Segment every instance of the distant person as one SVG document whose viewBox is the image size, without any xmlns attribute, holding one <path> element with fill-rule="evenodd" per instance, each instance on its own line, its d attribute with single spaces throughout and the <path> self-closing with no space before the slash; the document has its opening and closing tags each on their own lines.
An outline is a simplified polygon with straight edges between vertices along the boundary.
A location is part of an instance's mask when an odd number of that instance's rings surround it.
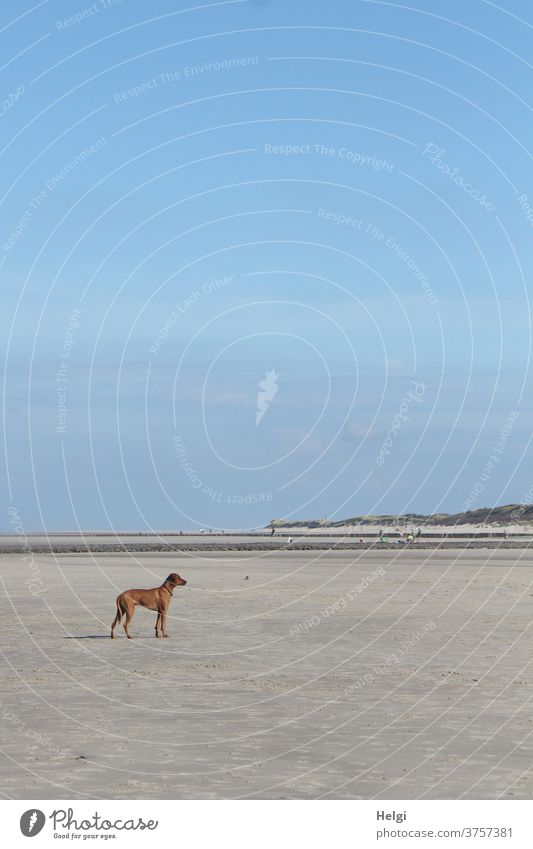
<svg viewBox="0 0 533 849">
<path fill-rule="evenodd" d="M 273 526 L 271 529 L 271 536 L 273 537 L 275 534 L 275 529 Z"/>
<path fill-rule="evenodd" d="M 291 544 L 293 540 L 291 536 L 289 536 L 288 539 L 288 544 Z"/>
</svg>

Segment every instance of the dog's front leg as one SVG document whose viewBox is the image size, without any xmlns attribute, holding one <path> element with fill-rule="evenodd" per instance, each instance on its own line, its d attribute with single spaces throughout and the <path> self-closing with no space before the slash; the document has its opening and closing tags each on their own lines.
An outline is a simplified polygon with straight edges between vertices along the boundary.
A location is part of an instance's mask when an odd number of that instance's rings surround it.
<svg viewBox="0 0 533 849">
<path fill-rule="evenodd" d="M 158 612 L 155 628 L 155 634 L 156 638 L 159 638 L 159 631 L 161 627 L 161 621 L 162 615 L 161 617 L 161 612 Z"/>
</svg>

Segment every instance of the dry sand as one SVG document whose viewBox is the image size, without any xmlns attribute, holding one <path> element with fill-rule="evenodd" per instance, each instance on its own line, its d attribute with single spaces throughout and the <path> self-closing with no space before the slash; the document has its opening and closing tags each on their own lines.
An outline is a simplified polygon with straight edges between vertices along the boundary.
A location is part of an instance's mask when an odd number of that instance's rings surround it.
<svg viewBox="0 0 533 849">
<path fill-rule="evenodd" d="M 528 550 L 400 551 L 317 551 L 180 554 L 178 558 L 160 553 L 40 555 L 25 562 L 17 555 L 1 555 L 3 637 L 0 676 L 1 792 L 8 798 L 512 798 L 531 798 L 533 791 L 533 729 L 531 656 L 532 564 Z M 134 586 L 150 586 L 175 569 L 190 581 L 186 588 L 175 591 L 169 624 L 170 640 L 153 638 L 154 614 L 139 609 L 131 625 L 135 640 L 108 639 L 116 592 Z M 33 595 L 24 582 L 35 578 L 42 595 Z"/>
</svg>

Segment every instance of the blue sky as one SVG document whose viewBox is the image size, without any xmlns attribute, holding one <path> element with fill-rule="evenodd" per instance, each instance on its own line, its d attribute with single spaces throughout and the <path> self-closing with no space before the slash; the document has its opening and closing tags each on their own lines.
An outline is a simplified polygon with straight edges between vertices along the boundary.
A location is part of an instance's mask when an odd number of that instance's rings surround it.
<svg viewBox="0 0 533 849">
<path fill-rule="evenodd" d="M 356 0 L 326 4 L 266 0 L 211 3 L 27 2 L 0 11 L 3 69 L 0 271 L 4 306 L 0 320 L 3 371 L 4 439 L 0 469 L 4 507 L 0 528 L 9 529 L 8 507 L 14 504 L 26 529 L 248 528 L 263 525 L 273 517 L 312 518 L 414 510 L 427 513 L 521 501 L 531 485 L 530 411 L 530 303 L 533 233 L 530 50 L 533 16 L 526 0 L 402 4 Z M 265 412 L 256 425 L 261 386 L 270 371 Z"/>
</svg>

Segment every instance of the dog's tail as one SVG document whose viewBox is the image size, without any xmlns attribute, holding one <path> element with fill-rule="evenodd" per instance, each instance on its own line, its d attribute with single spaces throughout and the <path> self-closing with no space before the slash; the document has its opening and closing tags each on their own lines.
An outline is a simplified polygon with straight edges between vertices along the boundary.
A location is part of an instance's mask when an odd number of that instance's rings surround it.
<svg viewBox="0 0 533 849">
<path fill-rule="evenodd" d="M 120 624 L 122 620 L 122 612 L 120 608 L 120 596 L 118 596 L 117 601 L 117 615 L 115 616 L 115 620 L 110 628 L 114 628 L 115 626 Z"/>
<path fill-rule="evenodd" d="M 114 638 L 114 630 L 117 624 L 121 622 L 121 613 L 120 596 L 116 598 L 116 603 L 117 613 L 115 619 L 112 624 L 111 629 L 111 638 Z"/>
</svg>

